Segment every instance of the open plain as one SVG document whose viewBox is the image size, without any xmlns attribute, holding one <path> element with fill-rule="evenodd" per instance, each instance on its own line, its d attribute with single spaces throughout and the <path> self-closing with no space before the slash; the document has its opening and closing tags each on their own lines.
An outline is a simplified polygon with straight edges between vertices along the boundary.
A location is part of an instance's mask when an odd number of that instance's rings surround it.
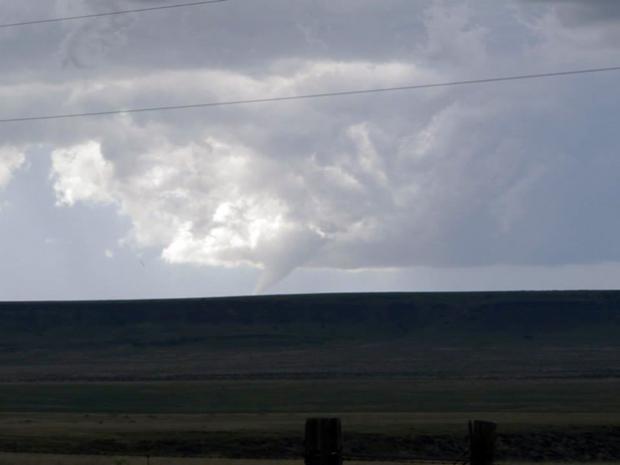
<svg viewBox="0 0 620 465">
<path fill-rule="evenodd" d="M 194 463 L 190 460 L 301 460 L 304 418 L 322 415 L 342 417 L 346 450 L 353 455 L 459 457 L 465 449 L 468 419 L 488 419 L 499 423 L 498 460 L 513 462 L 614 462 L 620 457 L 620 292 L 520 293 L 323 295 L 174 301 L 30 303 L 0 304 L 0 349 L 0 459 L 14 464 L 143 463 L 146 456 L 159 457 L 150 463 Z"/>
</svg>

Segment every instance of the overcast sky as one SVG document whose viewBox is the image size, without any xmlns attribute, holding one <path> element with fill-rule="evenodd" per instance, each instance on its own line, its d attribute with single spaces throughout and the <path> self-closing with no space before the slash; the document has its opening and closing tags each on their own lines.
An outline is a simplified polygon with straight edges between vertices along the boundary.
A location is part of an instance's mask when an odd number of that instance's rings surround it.
<svg viewBox="0 0 620 465">
<path fill-rule="evenodd" d="M 619 150 L 620 72 L 336 98 L 59 120 L 0 124 L 0 300 L 181 297 L 293 292 L 618 288 L 620 273 L 620 158 Z M 16 117 L 257 98 L 417 84 L 620 65 L 620 3 L 615 1 L 258 0 L 232 0 L 214 5 L 0 29 L 0 119 Z M 0 23 L 163 5 L 181 1 L 0 0 Z"/>
</svg>

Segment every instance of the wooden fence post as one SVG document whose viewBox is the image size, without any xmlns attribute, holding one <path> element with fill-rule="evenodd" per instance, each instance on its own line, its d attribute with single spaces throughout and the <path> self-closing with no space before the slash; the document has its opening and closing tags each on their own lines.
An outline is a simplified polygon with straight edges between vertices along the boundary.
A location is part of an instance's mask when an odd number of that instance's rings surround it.
<svg viewBox="0 0 620 465">
<path fill-rule="evenodd" d="M 305 451 L 304 455 L 305 465 L 342 465 L 343 460 L 342 455 L 343 450 L 341 422 L 339 418 L 310 418 L 306 420 L 305 429 L 305 438 L 304 443 Z"/>
<path fill-rule="evenodd" d="M 483 421 L 469 421 L 470 447 L 470 465 L 493 465 L 495 453 L 496 434 L 497 426 L 495 423 Z"/>
</svg>

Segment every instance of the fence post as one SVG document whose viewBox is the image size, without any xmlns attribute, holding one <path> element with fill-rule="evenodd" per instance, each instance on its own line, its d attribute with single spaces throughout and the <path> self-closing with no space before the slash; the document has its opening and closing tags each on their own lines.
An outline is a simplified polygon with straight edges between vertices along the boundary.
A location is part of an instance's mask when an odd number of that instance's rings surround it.
<svg viewBox="0 0 620 465">
<path fill-rule="evenodd" d="M 469 421 L 470 447 L 470 465 L 493 465 L 495 453 L 496 433 L 497 426 L 495 423 L 483 421 Z"/>
<path fill-rule="evenodd" d="M 307 418 L 305 425 L 305 437 L 304 444 L 305 450 L 304 457 L 305 465 L 342 465 L 343 460 L 342 455 L 343 450 L 341 422 L 339 418 Z"/>
</svg>

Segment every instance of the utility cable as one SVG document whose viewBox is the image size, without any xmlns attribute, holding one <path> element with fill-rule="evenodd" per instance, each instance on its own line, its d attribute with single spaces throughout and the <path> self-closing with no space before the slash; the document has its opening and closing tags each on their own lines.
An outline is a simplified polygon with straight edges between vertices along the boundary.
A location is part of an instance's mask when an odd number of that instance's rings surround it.
<svg viewBox="0 0 620 465">
<path fill-rule="evenodd" d="M 416 90 L 423 89 L 486 84 L 490 83 L 558 77 L 617 71 L 620 71 L 620 65 L 615 67 L 595 68 L 545 73 L 517 75 L 437 83 L 432 83 L 382 88 L 338 91 L 309 94 L 237 100 L 219 101 L 190 104 L 107 110 L 76 113 L 55 114 L 5 118 L 0 120 L 0 124 L 7 123 L 48 120 L 128 114 L 166 111 L 201 108 L 220 107 L 302 100 L 321 99 L 349 96 L 364 95 Z"/>
<path fill-rule="evenodd" d="M 9 28 L 48 23 L 53 23 L 102 17 L 129 14 L 141 13 L 164 10 L 200 6 L 225 2 L 229 0 L 206 0 L 187 3 L 183 3 L 168 5 L 163 5 L 157 6 L 107 12 L 89 14 L 63 17 L 24 21 L 20 22 L 0 24 L 0 28 Z"/>
</svg>

